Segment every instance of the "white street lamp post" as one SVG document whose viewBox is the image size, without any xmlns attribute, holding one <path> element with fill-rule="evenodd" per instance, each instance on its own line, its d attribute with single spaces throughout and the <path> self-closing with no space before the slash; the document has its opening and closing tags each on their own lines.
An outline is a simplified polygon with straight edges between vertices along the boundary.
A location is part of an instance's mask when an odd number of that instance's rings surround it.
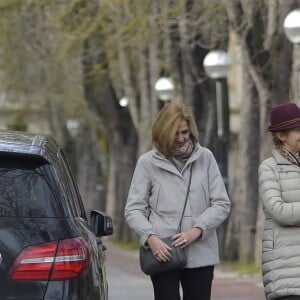
<svg viewBox="0 0 300 300">
<path fill-rule="evenodd" d="M 229 141 L 229 109 L 227 87 L 227 83 L 226 79 L 230 70 L 231 60 L 229 55 L 227 52 L 220 50 L 213 50 L 206 55 L 203 62 L 204 69 L 209 78 L 215 79 L 216 85 L 216 98 L 217 120 L 217 143 L 215 151 L 216 153 L 216 158 L 226 187 L 228 190 L 228 163 Z M 219 248 L 220 256 L 222 257 L 224 249 L 227 223 L 225 221 L 218 229 Z"/>
<path fill-rule="evenodd" d="M 203 63 L 205 71 L 208 76 L 216 81 L 216 94 L 217 116 L 217 133 L 220 138 L 224 136 L 224 105 L 222 97 L 222 81 L 219 79 L 226 78 L 229 72 L 231 63 L 230 57 L 228 53 L 224 51 L 220 50 L 213 50 L 208 53 L 204 59 Z"/>
<path fill-rule="evenodd" d="M 296 9 L 292 11 L 285 17 L 283 25 L 285 34 L 289 41 L 294 44 L 293 55 L 292 80 L 292 85 L 293 97 L 299 104 L 300 100 L 300 86 L 299 88 L 300 80 L 300 9 Z"/>
<path fill-rule="evenodd" d="M 211 50 L 205 57 L 203 62 L 204 70 L 208 76 L 216 81 L 216 96 L 217 118 L 217 132 L 218 136 L 217 157 L 222 174 L 226 185 L 228 184 L 228 151 L 229 129 L 229 110 L 226 79 L 230 70 L 231 62 L 230 56 L 227 52 L 220 50 Z M 224 88 L 226 89 L 226 93 L 223 93 Z"/>
<path fill-rule="evenodd" d="M 175 87 L 172 79 L 167 77 L 162 77 L 156 81 L 154 88 L 157 94 L 158 98 L 164 102 L 167 102 L 171 100 L 174 95 L 174 93 Z"/>
</svg>

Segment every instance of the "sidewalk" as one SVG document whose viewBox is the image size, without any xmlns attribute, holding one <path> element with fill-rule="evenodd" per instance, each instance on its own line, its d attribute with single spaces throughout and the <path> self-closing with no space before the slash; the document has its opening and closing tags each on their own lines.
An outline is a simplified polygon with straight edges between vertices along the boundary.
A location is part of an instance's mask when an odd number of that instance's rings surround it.
<svg viewBox="0 0 300 300">
<path fill-rule="evenodd" d="M 263 300 L 265 299 L 263 290 L 262 279 L 260 276 L 254 276 L 248 275 L 240 276 L 239 274 L 226 270 L 219 266 L 216 266 L 215 273 L 215 277 L 213 282 L 212 295 L 212 300 Z"/>
<path fill-rule="evenodd" d="M 111 294 L 110 300 L 118 299 L 117 291 L 122 288 L 122 299 L 125 300 L 123 295 L 127 295 L 129 299 L 134 300 L 135 296 L 128 296 L 130 292 L 141 295 L 143 292 L 143 300 L 153 299 L 153 295 L 151 283 L 148 276 L 141 272 L 139 264 L 139 255 L 137 251 L 131 251 L 123 250 L 110 243 L 105 242 L 108 249 L 106 253 L 107 259 L 108 278 Z M 263 300 L 265 299 L 263 291 L 262 281 L 260 276 L 242 276 L 218 265 L 215 269 L 212 292 L 212 300 Z M 129 286 L 128 283 L 120 282 L 125 280 L 130 277 L 133 285 Z M 123 290 L 128 287 L 128 291 Z"/>
</svg>

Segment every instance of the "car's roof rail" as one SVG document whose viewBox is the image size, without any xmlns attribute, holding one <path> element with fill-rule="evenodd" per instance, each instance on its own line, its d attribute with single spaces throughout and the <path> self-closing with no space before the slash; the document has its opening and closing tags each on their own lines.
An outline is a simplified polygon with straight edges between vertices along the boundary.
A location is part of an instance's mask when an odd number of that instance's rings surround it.
<svg viewBox="0 0 300 300">
<path fill-rule="evenodd" d="M 59 147 L 58 143 L 50 135 L 44 134 L 37 134 L 18 131 L 0 130 L 0 152 L 10 152 L 23 154 L 27 154 L 38 155 L 43 157 L 51 163 L 56 158 Z"/>
</svg>

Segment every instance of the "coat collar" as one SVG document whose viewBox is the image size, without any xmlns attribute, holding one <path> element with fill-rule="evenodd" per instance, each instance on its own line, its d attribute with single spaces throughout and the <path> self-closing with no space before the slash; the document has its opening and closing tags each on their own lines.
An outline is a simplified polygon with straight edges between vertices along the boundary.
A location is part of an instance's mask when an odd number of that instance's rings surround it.
<svg viewBox="0 0 300 300">
<path fill-rule="evenodd" d="M 151 161 L 153 164 L 159 167 L 175 174 L 181 176 L 186 168 L 188 168 L 191 163 L 199 158 L 202 152 L 202 148 L 199 143 L 196 143 L 195 148 L 193 152 L 185 164 L 183 168 L 181 174 L 180 172 L 175 166 L 172 162 L 171 162 L 155 148 L 153 149 L 153 153 Z"/>
<path fill-rule="evenodd" d="M 292 163 L 283 156 L 280 153 L 277 149 L 273 149 L 272 152 L 272 154 L 275 160 L 278 165 L 292 165 Z"/>
</svg>

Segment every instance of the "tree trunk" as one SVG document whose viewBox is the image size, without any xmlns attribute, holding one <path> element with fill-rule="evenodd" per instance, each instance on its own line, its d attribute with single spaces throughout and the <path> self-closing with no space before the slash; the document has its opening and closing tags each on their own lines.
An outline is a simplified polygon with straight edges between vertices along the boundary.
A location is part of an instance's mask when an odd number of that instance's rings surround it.
<svg viewBox="0 0 300 300">
<path fill-rule="evenodd" d="M 105 134 L 108 142 L 108 172 L 106 202 L 106 211 L 112 216 L 114 225 L 114 236 L 117 240 L 123 238 L 128 240 L 129 232 L 123 227 L 127 227 L 123 219 L 125 201 L 126 201 L 131 177 L 136 159 L 137 140 L 133 124 L 132 119 L 127 108 L 123 108 L 119 106 L 118 101 L 110 84 L 109 72 L 107 70 L 106 75 L 98 74 L 92 72 L 95 65 L 99 64 L 99 59 L 103 59 L 103 57 L 94 55 L 95 51 L 95 46 L 99 42 L 98 38 L 91 37 L 85 44 L 83 55 L 84 85 L 86 99 L 92 114 L 94 114 L 109 122 L 101 124 L 106 128 L 101 134 Z M 126 234 L 125 238 L 122 234 Z"/>
<path fill-rule="evenodd" d="M 101 156 L 106 155 L 100 151 L 97 136 L 95 130 L 95 126 L 90 122 L 87 124 L 82 124 L 81 129 L 76 138 L 76 141 L 84 141 L 75 143 L 76 156 L 78 163 L 78 174 L 77 178 L 79 189 L 83 198 L 88 218 L 90 218 L 90 213 L 92 209 L 105 211 L 105 184 L 104 175 L 102 171 Z"/>
<path fill-rule="evenodd" d="M 192 67 L 191 50 L 189 43 L 188 26 L 190 16 L 188 11 L 183 6 L 182 11 L 181 19 L 179 22 L 178 27 L 180 39 L 181 63 L 181 68 L 182 76 L 181 74 L 182 81 L 181 79 L 182 89 L 181 87 L 182 93 L 182 100 L 192 111 L 194 110 L 193 103 L 193 92 L 196 81 L 193 79 L 191 71 Z"/>
<path fill-rule="evenodd" d="M 153 18 L 150 18 L 149 23 L 152 32 L 155 37 L 152 42 L 149 46 L 149 72 L 150 98 L 151 104 L 150 109 L 150 115 L 151 113 L 150 123 L 152 124 L 158 112 L 158 98 L 154 89 L 156 81 L 158 80 L 160 73 L 160 63 L 161 59 L 160 55 L 159 46 L 160 39 L 159 38 L 159 31 Z M 151 5 L 152 13 L 155 16 L 159 14 L 159 3 L 156 1 L 151 1 Z"/>
<path fill-rule="evenodd" d="M 226 4 L 227 15 L 232 29 L 237 35 L 242 48 L 245 64 L 257 91 L 259 102 L 259 140 L 253 141 L 252 144 L 258 144 L 260 149 L 259 162 L 269 156 L 272 145 L 271 136 L 267 131 L 269 124 L 269 116 L 272 103 L 282 102 L 281 97 L 287 96 L 287 88 L 290 75 L 289 69 L 290 59 L 286 64 L 286 58 L 292 56 L 288 54 L 289 48 L 283 38 L 281 24 L 286 13 L 295 2 L 291 1 L 285 1 L 281 3 L 276 7 L 271 1 L 267 2 L 262 2 L 260 9 L 249 2 L 251 13 L 244 13 L 246 3 L 241 1 L 228 1 Z M 252 186 L 253 190 L 256 190 L 257 182 L 257 173 L 257 165 L 255 161 L 250 164 L 245 164 L 243 169 L 250 168 L 249 172 L 244 180 L 247 186 Z M 254 216 L 246 214 L 242 221 L 246 221 L 245 226 L 251 226 L 248 228 L 241 225 L 241 236 L 248 241 L 254 241 L 251 232 L 255 230 L 252 227 Z M 260 206 L 258 206 L 258 215 L 256 229 L 256 247 L 261 250 L 261 236 L 263 221 L 263 214 Z M 250 260 L 249 251 L 241 247 L 239 252 L 243 260 Z M 267 10 L 267 30 L 263 36 L 263 23 L 266 19 L 263 10 Z M 249 207 L 249 199 L 246 207 L 243 207 L 246 213 L 248 207 L 252 212 L 257 204 L 257 200 L 253 201 L 253 206 Z M 241 151 L 245 152 L 249 139 L 246 138 L 241 145 Z M 256 196 L 252 193 L 246 195 L 245 199 Z M 252 146 L 251 153 L 256 156 L 255 150 Z M 274 22 L 278 19 L 277 26 L 274 26 Z M 282 84 L 281 78 L 284 78 L 285 84 Z M 256 261 L 261 260 L 256 256 Z M 281 26 L 278 33 L 279 24 Z M 284 50 L 284 54 L 280 51 Z"/>
<path fill-rule="evenodd" d="M 143 53 L 147 53 L 145 45 L 140 45 L 138 54 L 139 66 L 139 71 L 138 69 L 139 77 L 138 75 L 139 81 L 138 85 L 140 94 L 140 117 L 139 128 L 137 128 L 138 136 L 138 156 L 146 152 L 150 148 L 151 144 L 150 134 L 151 130 L 151 103 L 149 89 L 148 67 L 147 60 L 148 56 Z"/>
<path fill-rule="evenodd" d="M 241 193 L 235 201 L 239 207 L 239 216 L 241 220 L 240 224 L 239 243 L 239 257 L 240 261 L 246 263 L 253 262 L 254 258 L 254 250 L 253 245 L 255 245 L 256 224 L 258 200 L 258 189 L 257 172 L 259 161 L 259 147 L 253 147 L 259 139 L 259 129 L 257 125 L 259 122 L 259 103 L 256 90 L 252 79 L 244 68 L 244 95 L 240 113 L 241 122 L 240 131 L 240 175 L 237 183 L 241 188 Z"/>
</svg>

